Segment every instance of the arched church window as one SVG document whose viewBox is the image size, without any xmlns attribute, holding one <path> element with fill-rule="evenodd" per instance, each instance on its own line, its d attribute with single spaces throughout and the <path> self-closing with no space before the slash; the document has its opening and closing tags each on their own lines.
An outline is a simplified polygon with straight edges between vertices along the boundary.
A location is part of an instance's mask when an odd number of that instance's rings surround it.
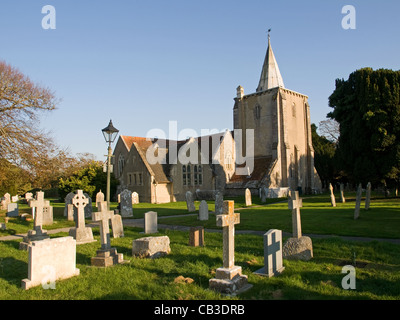
<svg viewBox="0 0 400 320">
<path fill-rule="evenodd" d="M 258 105 L 256 105 L 254 110 L 255 114 L 255 118 L 258 119 L 260 119 L 261 107 Z"/>
<path fill-rule="evenodd" d="M 118 175 L 121 176 L 122 174 L 125 163 L 125 160 L 123 154 L 120 154 L 118 158 Z"/>
</svg>

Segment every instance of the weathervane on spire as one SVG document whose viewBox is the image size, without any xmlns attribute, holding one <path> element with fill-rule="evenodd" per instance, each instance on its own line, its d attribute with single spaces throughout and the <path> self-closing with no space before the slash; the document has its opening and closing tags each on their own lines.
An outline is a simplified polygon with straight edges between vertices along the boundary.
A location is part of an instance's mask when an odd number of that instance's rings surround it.
<svg viewBox="0 0 400 320">
<path fill-rule="evenodd" d="M 272 28 L 268 29 L 268 41 L 270 39 L 270 35 L 271 29 Z"/>
</svg>

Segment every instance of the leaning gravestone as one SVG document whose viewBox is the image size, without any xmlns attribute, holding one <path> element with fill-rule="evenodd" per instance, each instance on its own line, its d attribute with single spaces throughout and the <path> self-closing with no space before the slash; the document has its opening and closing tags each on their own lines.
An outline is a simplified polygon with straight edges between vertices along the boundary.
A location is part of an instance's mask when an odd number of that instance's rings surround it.
<svg viewBox="0 0 400 320">
<path fill-rule="evenodd" d="M 280 274 L 284 271 L 285 267 L 283 266 L 282 249 L 282 230 L 271 229 L 266 233 L 264 235 L 264 267 L 254 272 L 256 274 L 265 276 L 270 277 L 275 276 Z"/>
<path fill-rule="evenodd" d="M 144 233 L 147 234 L 158 233 L 158 229 L 157 212 L 149 211 L 151 212 L 146 212 L 144 215 Z"/>
<path fill-rule="evenodd" d="M 43 211 L 45 206 L 48 205 L 48 201 L 44 201 L 44 192 L 36 192 L 36 199 L 29 202 L 30 207 L 35 208 L 34 225 L 34 229 L 29 231 L 27 235 L 23 239 L 23 241 L 19 243 L 19 248 L 23 250 L 27 250 L 29 245 L 33 241 L 39 241 L 50 238 L 46 230 L 42 230 L 43 220 Z"/>
<path fill-rule="evenodd" d="M 362 194 L 362 184 L 360 183 L 357 190 L 356 198 L 356 202 L 354 214 L 354 219 L 357 220 L 359 218 L 361 202 Z"/>
<path fill-rule="evenodd" d="M 367 210 L 369 210 L 370 206 L 371 196 L 371 184 L 372 183 L 368 182 L 366 190 L 365 208 Z"/>
<path fill-rule="evenodd" d="M 335 196 L 333 191 L 333 187 L 332 184 L 329 184 L 329 188 L 330 192 L 331 203 L 332 207 L 336 207 L 336 201 Z"/>
<path fill-rule="evenodd" d="M 245 205 L 247 206 L 251 206 L 252 204 L 251 192 L 250 189 L 247 188 L 245 191 Z"/>
<path fill-rule="evenodd" d="M 203 199 L 200 203 L 199 210 L 199 214 L 198 219 L 201 221 L 205 221 L 209 219 L 209 214 L 208 205 L 206 201 L 204 200 Z"/>
<path fill-rule="evenodd" d="M 340 185 L 340 192 L 341 202 L 343 203 L 347 202 L 345 201 L 344 190 L 344 185 L 342 182 Z"/>
<path fill-rule="evenodd" d="M 121 216 L 124 217 L 133 217 L 132 198 L 132 193 L 130 190 L 126 189 L 120 193 L 120 208 Z"/>
<path fill-rule="evenodd" d="M 302 200 L 299 196 L 299 191 L 291 191 L 290 196 L 288 202 L 288 206 L 292 211 L 292 230 L 293 236 L 286 241 L 283 247 L 283 258 L 289 259 L 300 260 L 310 260 L 313 256 L 313 251 L 312 242 L 311 238 L 302 235 L 301 225 L 300 210 L 302 206 Z"/>
<path fill-rule="evenodd" d="M 78 190 L 73 199 L 72 200 L 72 204 L 76 207 L 77 211 L 75 218 L 76 227 L 69 230 L 69 235 L 75 239 L 77 244 L 82 244 L 96 241 L 93 237 L 93 233 L 91 228 L 85 226 L 85 214 L 84 209 L 86 205 L 88 205 L 89 201 L 87 197 L 85 197 L 82 190 Z"/>
<path fill-rule="evenodd" d="M 185 195 L 186 199 L 187 208 L 188 212 L 195 212 L 196 209 L 195 208 L 193 194 L 189 191 L 187 191 Z"/>
<path fill-rule="evenodd" d="M 19 215 L 19 211 L 18 204 L 16 203 L 9 203 L 7 206 L 7 212 L 6 216 L 9 217 L 18 217 Z"/>
<path fill-rule="evenodd" d="M 76 268 L 76 241 L 71 237 L 59 237 L 61 238 L 47 239 L 40 241 L 32 241 L 28 246 L 29 257 L 28 264 L 28 278 L 22 280 L 21 285 L 24 290 L 27 290 L 35 286 L 42 284 L 43 288 L 50 288 L 55 289 L 55 281 L 58 280 L 70 278 L 79 275 L 80 270 Z M 50 280 L 50 284 L 46 283 Z"/>
<path fill-rule="evenodd" d="M 240 213 L 234 213 L 234 201 L 224 201 L 223 208 L 223 214 L 216 216 L 216 225 L 223 228 L 223 267 L 216 270 L 215 278 L 209 280 L 209 288 L 221 293 L 235 295 L 250 289 L 253 285 L 248 284 L 248 278 L 246 275 L 242 275 L 242 268 L 239 266 L 235 266 L 234 255 L 235 252 L 234 247 L 235 225 L 240 223 Z"/>
<path fill-rule="evenodd" d="M 223 212 L 223 207 L 224 203 L 223 194 L 221 191 L 217 191 L 215 195 L 215 214 L 222 214 Z"/>
</svg>

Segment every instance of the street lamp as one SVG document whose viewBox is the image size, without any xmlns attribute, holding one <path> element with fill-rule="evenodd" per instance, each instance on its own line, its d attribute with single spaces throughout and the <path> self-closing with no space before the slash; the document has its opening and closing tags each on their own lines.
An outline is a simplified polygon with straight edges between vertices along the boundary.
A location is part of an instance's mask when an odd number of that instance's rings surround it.
<svg viewBox="0 0 400 320">
<path fill-rule="evenodd" d="M 111 119 L 109 123 L 106 128 L 102 129 L 102 132 L 106 141 L 109 145 L 108 147 L 107 164 L 107 189 L 106 196 L 108 211 L 110 208 L 110 186 L 111 168 L 111 164 L 112 150 L 111 145 L 115 140 L 118 134 L 119 130 L 118 130 L 113 126 L 112 121 Z"/>
</svg>

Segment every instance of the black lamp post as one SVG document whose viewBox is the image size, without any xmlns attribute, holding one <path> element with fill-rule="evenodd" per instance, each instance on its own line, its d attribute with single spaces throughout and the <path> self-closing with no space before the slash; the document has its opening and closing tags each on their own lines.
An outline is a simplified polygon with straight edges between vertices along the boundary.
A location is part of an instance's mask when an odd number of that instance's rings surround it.
<svg viewBox="0 0 400 320">
<path fill-rule="evenodd" d="M 118 134 L 119 130 L 118 130 L 113 126 L 112 121 L 111 119 L 109 123 L 106 128 L 102 129 L 102 132 L 106 141 L 109 145 L 108 147 L 107 166 L 107 189 L 106 196 L 108 211 L 110 208 L 110 184 L 111 168 L 111 164 L 112 150 L 111 145 L 115 140 Z"/>
</svg>

